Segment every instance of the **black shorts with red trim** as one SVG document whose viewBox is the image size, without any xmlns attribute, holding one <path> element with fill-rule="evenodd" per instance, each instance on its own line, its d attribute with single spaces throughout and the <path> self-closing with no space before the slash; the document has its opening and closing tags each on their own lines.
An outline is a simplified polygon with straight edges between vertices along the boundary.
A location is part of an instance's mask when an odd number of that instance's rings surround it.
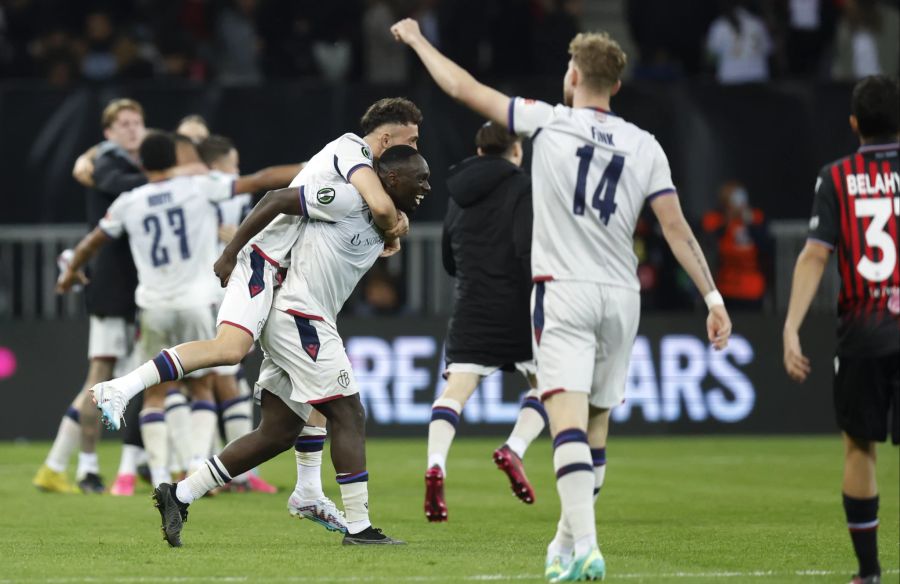
<svg viewBox="0 0 900 584">
<path fill-rule="evenodd" d="M 836 358 L 833 392 L 835 410 L 838 426 L 851 437 L 864 440 L 882 442 L 886 441 L 889 430 L 893 444 L 900 444 L 900 354 L 892 353 L 884 356 L 874 357 L 849 357 L 841 356 Z"/>
</svg>

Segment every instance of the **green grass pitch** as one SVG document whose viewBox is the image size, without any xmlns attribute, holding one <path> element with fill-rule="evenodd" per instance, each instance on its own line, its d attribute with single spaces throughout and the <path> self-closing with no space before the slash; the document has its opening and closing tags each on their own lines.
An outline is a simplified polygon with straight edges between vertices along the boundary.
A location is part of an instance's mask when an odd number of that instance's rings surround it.
<svg viewBox="0 0 900 584">
<path fill-rule="evenodd" d="M 0 443 L 0 583 L 163 582 L 181 583 L 300 582 L 542 582 L 544 548 L 553 534 L 558 511 L 548 440 L 540 439 L 527 454 L 526 464 L 537 492 L 537 503 L 527 507 L 512 496 L 504 477 L 489 460 L 496 440 L 459 439 L 451 451 L 447 487 L 450 522 L 428 525 L 422 512 L 425 439 L 394 440 L 372 439 L 368 444 L 372 521 L 391 535 L 409 540 L 409 546 L 373 549 L 343 548 L 340 537 L 308 522 L 289 518 L 284 505 L 295 476 L 292 453 L 286 453 L 262 467 L 264 476 L 284 489 L 279 495 L 227 494 L 194 503 L 183 536 L 185 547 L 171 550 L 160 537 L 158 515 L 143 484 L 134 498 L 40 494 L 29 484 L 49 445 Z M 847 582 L 855 566 L 841 505 L 840 490 L 842 447 L 839 437 L 793 438 L 736 437 L 668 438 L 613 438 L 610 442 L 607 481 L 598 504 L 598 535 L 607 561 L 609 582 L 755 582 Z M 900 461 L 897 449 L 883 446 L 879 451 L 881 502 L 879 540 L 884 582 L 900 582 L 898 547 L 900 537 Z M 100 449 L 104 475 L 111 482 L 118 459 L 118 445 L 108 439 Z M 325 491 L 337 501 L 338 493 L 330 463 L 325 462 Z"/>
</svg>

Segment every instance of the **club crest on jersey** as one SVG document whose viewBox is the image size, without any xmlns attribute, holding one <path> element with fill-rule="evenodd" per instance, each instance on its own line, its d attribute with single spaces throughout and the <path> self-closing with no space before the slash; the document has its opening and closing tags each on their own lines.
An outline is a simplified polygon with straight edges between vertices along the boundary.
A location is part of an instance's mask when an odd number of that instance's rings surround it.
<svg viewBox="0 0 900 584">
<path fill-rule="evenodd" d="M 318 190 L 316 196 L 317 200 L 320 204 L 325 205 L 329 204 L 333 201 L 335 197 L 335 193 L 334 188 L 326 187 Z"/>
<path fill-rule="evenodd" d="M 350 383 L 350 376 L 346 370 L 341 370 L 338 376 L 337 380 L 340 386 L 346 389 Z"/>
<path fill-rule="evenodd" d="M 372 156 L 371 152 L 368 147 L 364 146 L 360 149 L 364 157 L 370 160 L 372 159 Z"/>
</svg>

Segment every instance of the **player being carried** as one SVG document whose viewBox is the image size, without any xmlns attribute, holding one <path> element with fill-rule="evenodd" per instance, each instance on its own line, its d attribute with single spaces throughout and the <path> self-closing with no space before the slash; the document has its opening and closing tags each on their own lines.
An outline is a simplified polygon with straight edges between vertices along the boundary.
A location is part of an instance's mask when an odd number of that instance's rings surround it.
<svg viewBox="0 0 900 584">
<path fill-rule="evenodd" d="M 376 197 L 367 200 L 351 183 L 306 183 L 303 179 L 315 173 L 302 171 L 290 188 L 269 192 L 239 228 L 228 248 L 216 263 L 216 272 L 223 282 L 229 279 L 235 266 L 234 252 L 277 216 L 298 217 L 300 224 L 291 252 L 291 264 L 261 332 L 260 342 L 265 354 L 255 392 L 261 401 L 262 417 L 259 428 L 229 444 L 220 455 L 211 457 L 204 467 L 177 484 L 162 484 L 154 493 L 166 540 L 173 546 L 181 545 L 180 535 L 189 504 L 213 488 L 226 485 L 233 477 L 268 460 L 292 446 L 313 407 L 325 415 L 332 427 L 332 458 L 344 505 L 347 529 L 344 545 L 401 544 L 372 527 L 369 517 L 365 444 L 365 416 L 351 366 L 335 324 L 338 312 L 361 278 L 383 252 L 385 243 L 371 208 L 384 203 Z M 413 212 L 430 190 L 428 165 L 413 147 L 401 145 L 385 150 L 374 169 L 370 164 L 359 170 L 378 179 L 392 202 L 403 212 Z M 260 280 L 249 279 L 251 288 Z M 317 164 L 314 156 L 307 169 Z"/>
<path fill-rule="evenodd" d="M 217 321 L 217 334 L 214 340 L 190 342 L 164 351 L 129 374 L 95 386 L 92 390 L 106 421 L 116 428 L 128 401 L 143 390 L 162 381 L 174 380 L 198 369 L 239 363 L 258 339 L 271 307 L 279 269 L 287 266 L 289 253 L 301 229 L 301 216 L 281 215 L 270 223 L 257 226 L 253 240 L 240 240 L 237 235 L 226 247 L 223 257 L 233 263 Z M 394 253 L 400 248 L 397 238 L 408 231 L 408 218 L 397 211 L 372 168 L 373 162 L 390 146 L 399 144 L 415 146 L 418 139 L 418 125 L 422 119 L 421 113 L 413 103 L 403 98 L 384 98 L 370 106 L 361 120 L 364 136 L 347 133 L 328 144 L 308 162 L 292 184 L 299 185 L 301 180 L 310 184 L 352 184 L 366 200 L 376 224 L 386 235 L 385 256 Z M 345 531 L 346 527 L 332 502 L 325 496 L 321 486 L 320 467 L 325 434 L 325 420 L 317 411 L 312 413 L 296 443 L 298 477 L 297 486 L 289 498 L 288 507 L 292 515 L 309 518 L 331 529 Z"/>
<path fill-rule="evenodd" d="M 665 154 L 653 136 L 610 112 L 610 98 L 618 92 L 626 58 L 619 45 L 606 34 L 578 34 L 569 45 L 571 58 L 563 80 L 565 105 L 554 106 L 540 101 L 511 98 L 479 82 L 439 52 L 423 37 L 415 20 L 405 19 L 392 26 L 394 37 L 412 47 L 442 90 L 481 115 L 533 140 L 532 168 L 534 220 L 532 250 L 534 355 L 538 364 L 538 383 L 554 439 L 554 463 L 562 511 L 556 536 L 548 547 L 544 576 L 555 582 L 603 578 L 606 564 L 597 544 L 593 500 L 604 480 L 609 410 L 623 400 L 631 350 L 639 321 L 640 299 L 633 242 L 634 228 L 644 203 L 648 201 L 662 226 L 663 234 L 677 259 L 703 295 L 709 308 L 707 326 L 708 338 L 718 350 L 725 346 L 732 328 L 721 295 L 717 292 L 700 248 L 682 213 Z"/>
</svg>

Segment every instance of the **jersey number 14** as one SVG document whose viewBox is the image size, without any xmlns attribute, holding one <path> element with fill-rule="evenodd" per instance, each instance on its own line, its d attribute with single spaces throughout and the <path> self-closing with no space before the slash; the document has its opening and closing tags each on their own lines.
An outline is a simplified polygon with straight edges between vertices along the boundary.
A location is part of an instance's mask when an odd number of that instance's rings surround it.
<svg viewBox="0 0 900 584">
<path fill-rule="evenodd" d="M 616 188 L 624 166 L 625 158 L 620 155 L 614 155 L 602 175 L 600 181 L 593 194 L 591 206 L 599 212 L 600 220 L 607 226 L 611 216 L 616 210 L 617 206 L 615 202 Z M 578 171 L 574 196 L 573 211 L 575 215 L 584 215 L 586 206 L 587 175 L 594 155 L 595 146 L 586 145 L 576 149 L 576 154 L 579 159 Z"/>
</svg>

